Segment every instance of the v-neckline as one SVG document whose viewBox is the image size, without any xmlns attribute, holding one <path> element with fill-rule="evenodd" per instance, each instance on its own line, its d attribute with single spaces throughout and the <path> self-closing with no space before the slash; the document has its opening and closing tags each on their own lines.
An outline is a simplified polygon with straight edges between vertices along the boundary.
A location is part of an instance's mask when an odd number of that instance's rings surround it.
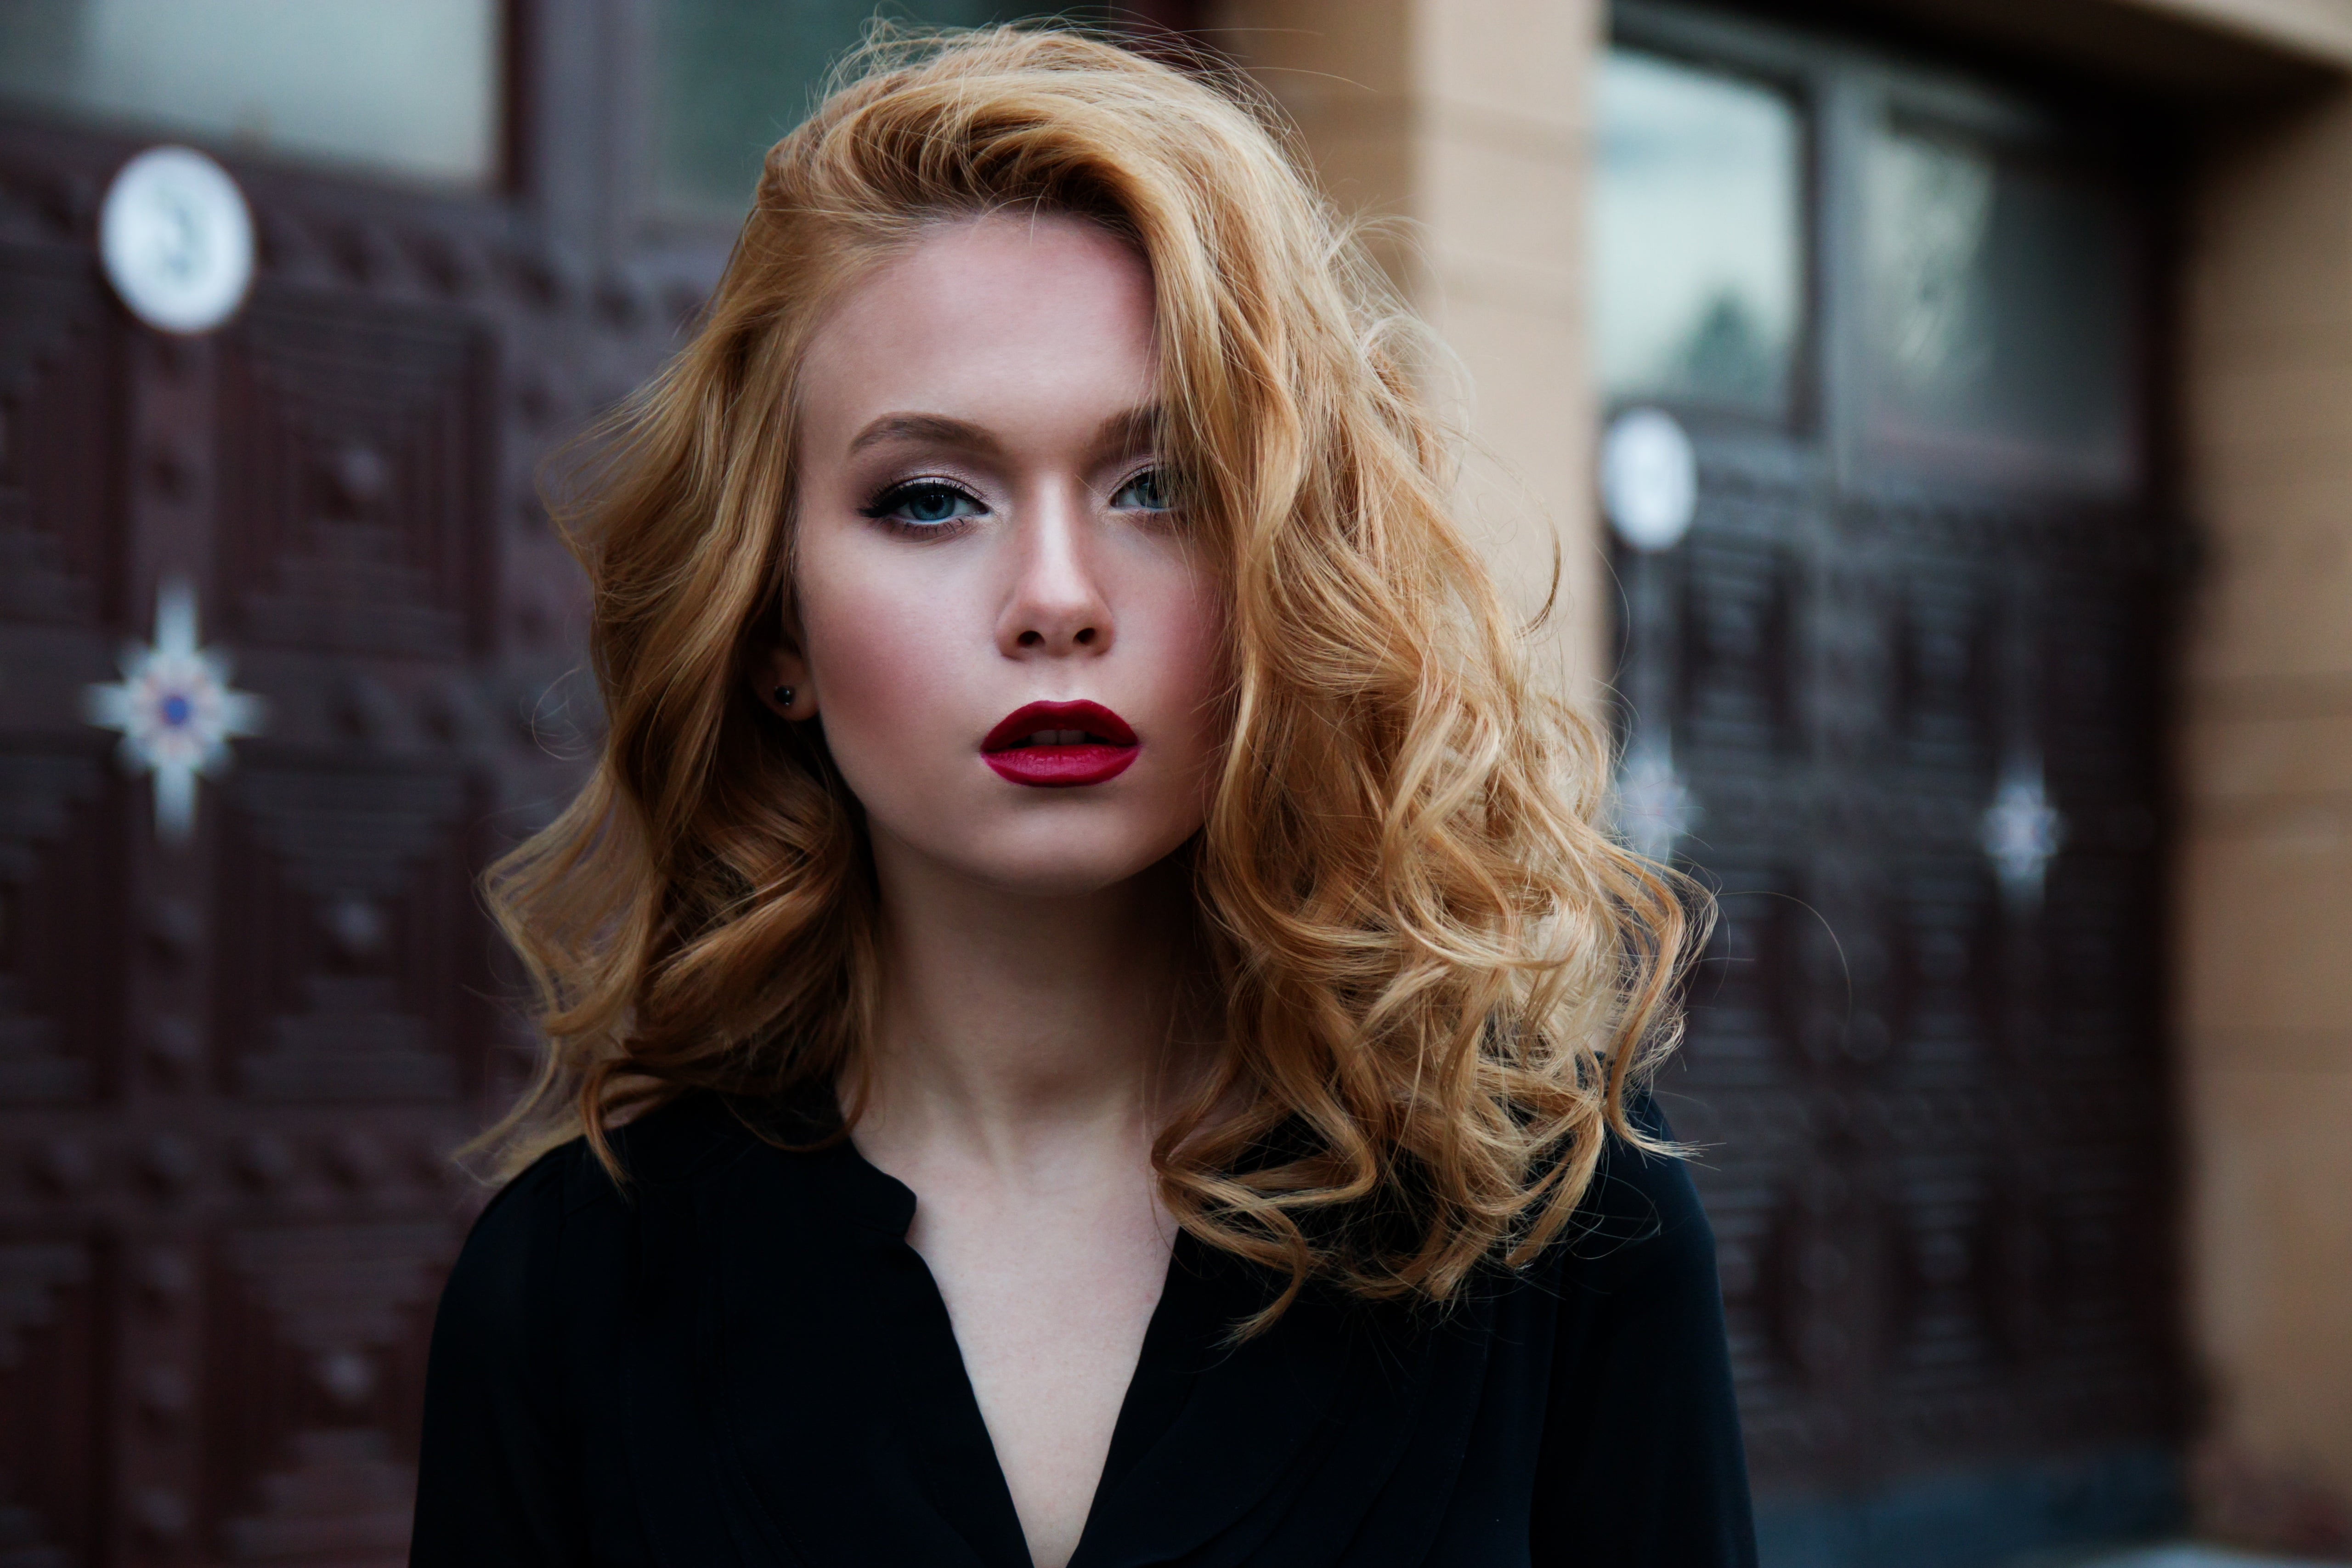
<svg viewBox="0 0 2352 1568">
<path fill-rule="evenodd" d="M 859 1495 L 898 1511 L 880 1533 L 940 1568 L 1035 1568 L 935 1279 L 907 1239 L 915 1194 L 841 1139 L 812 1147 L 828 1130 L 802 1121 L 798 1149 L 764 1142 L 738 1178 L 708 1189 L 700 1204 L 709 1257 L 720 1273 L 702 1384 L 722 1425 L 720 1462 L 752 1508 L 770 1556 L 805 1563 L 856 1560 L 875 1537 L 803 1501 L 809 1485 Z M 1228 1331 L 1270 1300 L 1273 1282 L 1255 1267 L 1180 1232 L 1125 1394 L 1070 1568 L 1115 1568 L 1176 1560 L 1234 1528 L 1255 1537 L 1281 1520 L 1259 1503 L 1319 1470 L 1334 1444 L 1361 1450 L 1405 1408 L 1333 1425 L 1329 1415 L 1350 1379 L 1360 1316 L 1310 1289 L 1270 1331 L 1236 1344 Z M 1371 1346 L 1376 1370 L 1395 1353 Z"/>
<path fill-rule="evenodd" d="M 1177 1419 L 1190 1389 L 1192 1374 L 1181 1368 L 1181 1344 L 1167 1342 L 1196 1325 L 1201 1302 L 1183 1299 L 1185 1282 L 1200 1283 L 1198 1266 L 1187 1266 L 1186 1250 L 1196 1244 L 1181 1227 L 1172 1242 L 1160 1289 L 1124 1391 L 1081 1531 L 1066 1568 L 1084 1568 L 1090 1560 L 1089 1542 L 1098 1536 L 1107 1499 Z M 909 1185 L 876 1165 L 845 1135 L 837 1145 L 861 1184 L 888 1195 L 887 1212 L 895 1242 L 919 1273 L 938 1321 L 943 1328 L 954 1370 L 950 1397 L 988 1441 L 988 1473 L 1002 1512 L 990 1534 L 999 1534 L 1007 1522 L 1020 1552 L 1014 1568 L 1034 1568 L 1025 1532 L 977 1395 L 943 1293 L 928 1261 L 908 1238 L 920 1199 Z M 964 1522 L 950 1516 L 950 1522 L 970 1540 Z M 988 1558 L 985 1542 L 971 1542 Z M 938 1345 L 925 1360 L 938 1361 Z"/>
</svg>

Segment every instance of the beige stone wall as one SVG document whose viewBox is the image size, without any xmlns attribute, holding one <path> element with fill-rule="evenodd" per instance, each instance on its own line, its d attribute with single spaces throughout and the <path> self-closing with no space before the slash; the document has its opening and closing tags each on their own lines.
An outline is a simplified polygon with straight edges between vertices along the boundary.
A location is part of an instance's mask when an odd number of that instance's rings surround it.
<svg viewBox="0 0 2352 1568">
<path fill-rule="evenodd" d="M 1349 215 L 1381 221 L 1374 250 L 1461 360 L 1474 400 L 1467 416 L 1475 443 L 1464 486 L 1469 511 L 1517 605 L 1530 614 L 1541 601 L 1558 544 L 1561 566 L 1559 605 L 1546 630 L 1542 652 L 1567 689 L 1589 698 L 1604 674 L 1603 550 L 1590 498 L 1595 416 L 1585 356 L 1584 246 L 1587 78 L 1603 26 L 1599 0 L 1225 0 L 1212 8 L 1212 42 L 1249 67 L 1297 125 L 1324 186 Z"/>
<path fill-rule="evenodd" d="M 2216 133 L 2195 193 L 2184 332 L 2190 505 L 2210 544 L 2190 627 L 2179 744 L 2186 816 L 2179 859 L 2177 1009 L 2188 1163 L 2192 1336 L 2210 1393 L 2213 1447 L 2230 1472 L 2305 1479 L 2352 1499 L 2352 89 L 2326 100 Z"/>
<path fill-rule="evenodd" d="M 2227 35 L 2236 35 L 2312 58 L 2352 64 L 2352 6 L 2340 0 L 2126 0 L 2139 7 Z"/>
</svg>

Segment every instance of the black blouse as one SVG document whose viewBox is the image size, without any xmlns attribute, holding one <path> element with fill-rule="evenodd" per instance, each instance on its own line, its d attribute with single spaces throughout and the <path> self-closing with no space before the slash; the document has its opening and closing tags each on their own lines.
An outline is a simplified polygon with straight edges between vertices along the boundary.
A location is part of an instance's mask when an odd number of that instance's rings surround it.
<svg viewBox="0 0 2352 1568">
<path fill-rule="evenodd" d="M 842 1142 L 816 1153 L 779 1151 L 713 1099 L 690 1096 L 640 1120 L 615 1137 L 631 1182 L 624 1193 L 576 1142 L 545 1156 L 499 1194 L 478 1223 L 447 1284 L 433 1336 L 412 1563 L 425 1568 L 553 1565 L 1030 1567 L 1024 1540 L 937 1288 L 907 1237 L 916 1196 Z M 1226 1329 L 1266 1300 L 1265 1277 L 1181 1235 L 1071 1568 L 1156 1564 L 1356 1568 L 1753 1564 L 1752 1529 L 1710 1234 L 1684 1168 L 1613 1141 L 1573 1235 L 1519 1274 L 1497 1275 L 1443 1316 L 1310 1291 L 1260 1338 L 1233 1345 Z"/>
</svg>

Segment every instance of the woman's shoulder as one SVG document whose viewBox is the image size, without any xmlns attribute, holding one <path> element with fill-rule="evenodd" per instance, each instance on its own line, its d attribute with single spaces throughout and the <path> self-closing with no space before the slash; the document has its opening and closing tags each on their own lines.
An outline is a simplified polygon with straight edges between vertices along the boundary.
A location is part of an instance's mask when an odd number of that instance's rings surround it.
<svg viewBox="0 0 2352 1568">
<path fill-rule="evenodd" d="M 605 1250 L 598 1244 L 617 1239 L 635 1223 L 643 1200 L 716 1177 L 759 1140 L 743 1120 L 715 1096 L 690 1092 L 652 1110 L 607 1134 L 618 1173 L 606 1167 L 584 1136 L 575 1136 L 541 1154 L 495 1194 L 473 1225 L 445 1289 L 443 1311 L 495 1322 L 529 1316 L 528 1297 L 582 1255 Z"/>
<path fill-rule="evenodd" d="M 756 1135 L 719 1096 L 690 1090 L 607 1130 L 606 1138 L 616 1169 L 608 1169 L 583 1134 L 576 1134 L 544 1152 L 499 1189 L 478 1223 L 488 1224 L 502 1210 L 553 1208 L 568 1212 L 613 1201 L 625 1202 L 638 1185 L 668 1186 L 707 1173 Z"/>
<path fill-rule="evenodd" d="M 1746 1471 L 1712 1237 L 1686 1159 L 1613 1133 L 1575 1220 L 1562 1240 L 1530 1531 L 1533 1562 L 1627 1562 L 1751 1565 L 1755 1563 Z M 1645 1142 L 1672 1143 L 1672 1127 L 1647 1093 L 1627 1100 L 1628 1121 Z"/>
<path fill-rule="evenodd" d="M 1678 1279 L 1702 1282 L 1708 1292 L 1715 1290 L 1715 1241 L 1685 1156 L 1667 1149 L 1649 1148 L 1612 1130 L 1594 1175 L 1559 1245 L 1564 1271 L 1590 1285 L 1625 1288 L 1640 1282 L 1666 1287 Z M 1645 1088 L 1626 1097 L 1626 1121 L 1645 1141 L 1672 1145 L 1674 1131 L 1654 1094 Z"/>
</svg>

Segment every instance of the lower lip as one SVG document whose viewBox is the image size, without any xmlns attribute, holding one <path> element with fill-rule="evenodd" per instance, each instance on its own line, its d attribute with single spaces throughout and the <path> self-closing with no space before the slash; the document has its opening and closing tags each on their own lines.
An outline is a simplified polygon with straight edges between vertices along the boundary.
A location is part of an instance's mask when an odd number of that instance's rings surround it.
<svg viewBox="0 0 2352 1568">
<path fill-rule="evenodd" d="M 982 753 L 984 760 L 1003 779 L 1034 787 L 1076 787 L 1102 783 L 1119 775 L 1134 762 L 1140 749 L 1137 744 L 1088 743 L 1073 745 L 1045 745 L 1012 748 Z"/>
</svg>

